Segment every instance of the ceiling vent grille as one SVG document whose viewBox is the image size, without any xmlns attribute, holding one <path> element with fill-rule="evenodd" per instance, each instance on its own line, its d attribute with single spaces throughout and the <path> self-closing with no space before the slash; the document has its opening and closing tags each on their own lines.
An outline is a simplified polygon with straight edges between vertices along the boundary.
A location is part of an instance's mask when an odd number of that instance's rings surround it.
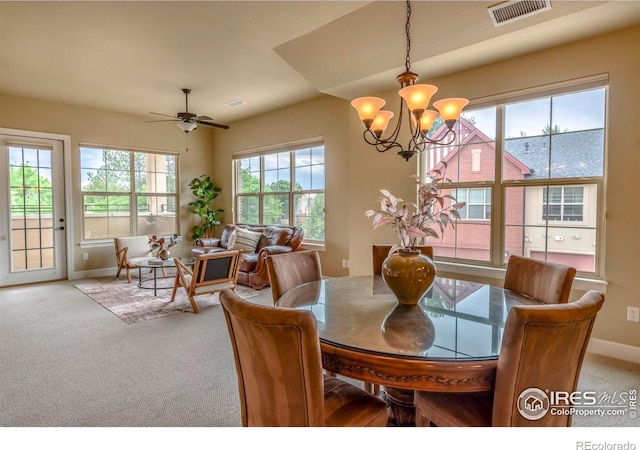
<svg viewBox="0 0 640 450">
<path fill-rule="evenodd" d="M 245 104 L 246 102 L 242 100 L 236 99 L 235 99 L 225 103 L 226 106 L 235 107 Z"/>
<path fill-rule="evenodd" d="M 488 9 L 489 14 L 493 22 L 495 27 L 516 21 L 551 9 L 550 0 L 514 0 L 505 2 L 489 8 Z"/>
</svg>

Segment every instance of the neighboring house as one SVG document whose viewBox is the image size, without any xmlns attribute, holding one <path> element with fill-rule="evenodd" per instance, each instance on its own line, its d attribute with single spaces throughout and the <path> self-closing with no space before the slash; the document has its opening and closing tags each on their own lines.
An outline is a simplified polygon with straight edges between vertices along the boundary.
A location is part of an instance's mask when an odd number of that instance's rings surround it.
<svg viewBox="0 0 640 450">
<path fill-rule="evenodd" d="M 594 272 L 596 236 L 596 184 L 564 186 L 559 184 L 548 187 L 538 186 L 513 187 L 505 191 L 507 209 L 505 222 L 508 228 L 505 239 L 505 261 L 511 253 L 568 264 L 581 270 Z M 454 182 L 471 182 L 487 181 L 487 188 L 458 187 L 453 194 L 459 202 L 466 201 L 468 205 L 460 211 L 462 220 L 458 227 L 464 227 L 465 233 L 446 231 L 441 242 L 437 242 L 438 254 L 476 260 L 490 260 L 490 246 L 491 190 L 494 178 L 496 143 L 466 119 L 460 118 L 460 128 L 455 145 L 433 147 L 427 150 L 425 174 L 433 170 L 446 171 L 446 176 Z M 503 171 L 505 180 L 513 180 L 558 178 L 562 179 L 587 177 L 595 167 L 603 167 L 602 155 L 603 129 L 505 139 L 504 144 L 505 155 Z M 443 125 L 432 137 L 438 138 L 447 130 Z"/>
</svg>

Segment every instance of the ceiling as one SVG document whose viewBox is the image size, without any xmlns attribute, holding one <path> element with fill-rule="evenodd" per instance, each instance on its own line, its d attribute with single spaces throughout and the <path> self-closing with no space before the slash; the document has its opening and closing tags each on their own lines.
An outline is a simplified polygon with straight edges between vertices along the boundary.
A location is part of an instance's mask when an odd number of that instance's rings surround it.
<svg viewBox="0 0 640 450">
<path fill-rule="evenodd" d="M 395 76 L 405 69 L 405 1 L 194 1 L 108 1 L 40 2 L 0 1 L 0 93 L 37 98 L 145 116 L 150 120 L 156 119 L 149 111 L 172 115 L 184 110 L 184 97 L 180 88 L 191 88 L 189 111 L 212 117 L 215 122 L 228 123 L 312 98 L 324 93 L 348 99 L 397 87 Z M 495 28 L 486 9 L 501 1 L 412 1 L 411 36 L 411 68 L 424 80 L 639 23 L 640 1 L 551 1 L 551 10 Z M 247 102 L 237 108 L 224 105 L 233 99 Z"/>
</svg>

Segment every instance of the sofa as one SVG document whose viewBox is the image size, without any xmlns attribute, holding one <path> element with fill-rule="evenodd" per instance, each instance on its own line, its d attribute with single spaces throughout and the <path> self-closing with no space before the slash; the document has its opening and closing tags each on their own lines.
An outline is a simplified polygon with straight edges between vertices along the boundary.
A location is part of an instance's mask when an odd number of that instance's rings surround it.
<svg viewBox="0 0 640 450">
<path fill-rule="evenodd" d="M 262 289 L 270 284 L 265 260 L 267 256 L 272 255 L 302 250 L 302 243 L 304 235 L 303 227 L 278 225 L 240 224 L 228 224 L 223 228 L 219 238 L 200 238 L 195 241 L 195 246 L 192 250 L 192 256 L 197 257 L 198 255 L 235 249 L 241 249 L 242 253 L 238 279 L 238 283 L 250 286 L 258 290 Z M 251 239 L 256 239 L 254 248 L 253 241 L 248 244 L 239 242 L 242 238 L 247 236 Z M 234 231 L 237 227 L 241 231 Z"/>
</svg>

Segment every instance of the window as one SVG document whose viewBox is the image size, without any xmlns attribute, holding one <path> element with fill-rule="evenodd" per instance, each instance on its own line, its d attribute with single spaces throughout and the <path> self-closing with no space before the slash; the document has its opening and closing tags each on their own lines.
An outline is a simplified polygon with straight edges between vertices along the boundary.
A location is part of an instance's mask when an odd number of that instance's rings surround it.
<svg viewBox="0 0 640 450">
<path fill-rule="evenodd" d="M 555 221 L 583 221 L 583 206 L 584 187 L 580 186 L 559 187 L 543 187 L 542 216 L 542 220 Z"/>
<path fill-rule="evenodd" d="M 483 189 L 457 189 L 452 192 L 458 202 L 466 202 L 465 207 L 459 210 L 461 219 L 466 219 L 487 220 L 491 218 L 491 189 L 487 188 Z"/>
<path fill-rule="evenodd" d="M 471 170 L 474 172 L 479 172 L 481 169 L 481 149 L 473 149 L 472 151 L 471 149 L 472 159 L 472 166 Z"/>
<path fill-rule="evenodd" d="M 293 225 L 303 227 L 305 232 L 305 241 L 325 241 L 324 215 L 325 165 L 324 145 L 320 143 L 313 143 L 263 154 L 239 157 L 234 160 L 235 182 L 235 219 L 237 223 Z"/>
<path fill-rule="evenodd" d="M 572 265 L 582 272 L 598 275 L 600 271 L 597 249 L 602 224 L 603 182 L 606 132 L 605 123 L 606 88 L 603 80 L 591 80 L 581 86 L 553 87 L 553 95 L 528 93 L 494 102 L 486 101 L 482 107 L 466 110 L 456 125 L 457 140 L 449 146 L 433 146 L 425 151 L 422 165 L 425 178 L 433 169 L 444 170 L 450 180 L 451 194 L 459 201 L 468 203 L 454 229 L 447 228 L 441 241 L 432 240 L 435 255 L 495 266 L 505 265 L 511 253 Z M 432 133 L 435 138 L 445 131 L 441 128 Z"/>
<path fill-rule="evenodd" d="M 97 147 L 80 146 L 83 220 L 83 240 L 102 240 L 115 237 L 158 234 L 162 235 L 175 233 L 179 229 L 175 206 L 179 204 L 177 196 L 177 156 L 145 152 Z"/>
</svg>

